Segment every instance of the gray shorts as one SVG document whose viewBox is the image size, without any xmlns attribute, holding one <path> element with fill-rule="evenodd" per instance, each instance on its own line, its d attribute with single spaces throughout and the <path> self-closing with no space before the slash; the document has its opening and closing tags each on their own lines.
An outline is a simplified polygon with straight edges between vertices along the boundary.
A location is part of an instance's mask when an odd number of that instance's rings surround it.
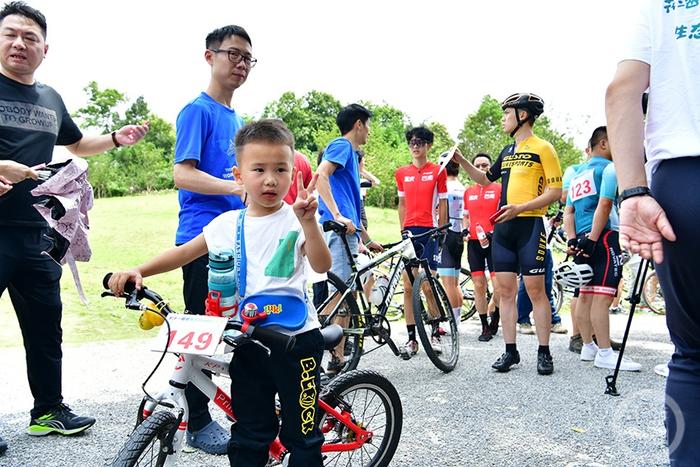
<svg viewBox="0 0 700 467">
<path fill-rule="evenodd" d="M 351 235 L 345 235 L 352 253 L 353 259 L 348 258 L 345 247 L 339 234 L 335 232 L 324 232 L 324 238 L 331 254 L 332 262 L 330 271 L 346 283 L 350 277 L 352 272 L 349 260 L 355 262 L 359 249 L 359 235 L 355 234 Z"/>
</svg>

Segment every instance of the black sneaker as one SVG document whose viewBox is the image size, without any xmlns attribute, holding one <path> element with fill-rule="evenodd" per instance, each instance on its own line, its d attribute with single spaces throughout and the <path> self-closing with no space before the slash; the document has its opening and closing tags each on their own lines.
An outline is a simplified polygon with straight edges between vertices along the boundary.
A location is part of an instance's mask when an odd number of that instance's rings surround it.
<svg viewBox="0 0 700 467">
<path fill-rule="evenodd" d="M 479 335 L 478 340 L 482 342 L 486 342 L 490 341 L 493 337 L 492 333 L 491 332 L 490 326 L 486 325 L 482 327 L 482 332 L 480 336 Z"/>
<path fill-rule="evenodd" d="M 552 374 L 554 369 L 553 364 L 553 360 L 551 354 L 538 353 L 538 357 L 537 370 L 538 374 L 543 375 L 548 375 Z"/>
<path fill-rule="evenodd" d="M 581 351 L 583 344 L 582 337 L 579 333 L 570 337 L 569 348 L 570 351 L 576 353 L 581 353 Z"/>
<path fill-rule="evenodd" d="M 330 376 L 334 376 L 338 374 L 342 369 L 344 365 L 344 362 L 340 362 L 340 359 L 337 357 L 333 357 L 329 362 L 327 366 L 326 374 Z"/>
<path fill-rule="evenodd" d="M 0 455 L 1 455 L 7 450 L 8 446 L 6 442 L 0 437 Z"/>
<path fill-rule="evenodd" d="M 489 328 L 492 336 L 496 336 L 498 331 L 500 318 L 500 312 L 498 311 L 494 311 L 491 315 L 491 319 L 489 324 Z"/>
<path fill-rule="evenodd" d="M 614 341 L 611 337 L 610 342 L 612 350 L 617 351 L 621 350 L 622 343 L 618 341 Z M 595 335 L 593 335 L 593 342 L 597 345 L 598 343 Z"/>
<path fill-rule="evenodd" d="M 44 436 L 54 432 L 66 435 L 71 435 L 79 433 L 87 429 L 93 425 L 96 420 L 91 417 L 82 417 L 73 413 L 67 405 L 60 404 L 39 417 L 31 419 L 27 432 L 30 436 Z"/>
<path fill-rule="evenodd" d="M 501 355 L 491 367 L 499 372 L 508 372 L 513 365 L 521 363 L 520 362 L 519 352 L 516 351 L 515 353 L 506 352 Z"/>
</svg>

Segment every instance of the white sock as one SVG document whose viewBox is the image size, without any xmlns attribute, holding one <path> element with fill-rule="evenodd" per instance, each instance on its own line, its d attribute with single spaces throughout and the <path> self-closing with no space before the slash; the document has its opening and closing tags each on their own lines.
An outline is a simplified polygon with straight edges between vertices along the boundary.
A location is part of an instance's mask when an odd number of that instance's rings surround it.
<svg viewBox="0 0 700 467">
<path fill-rule="evenodd" d="M 452 309 L 453 313 L 455 317 L 456 323 L 459 325 L 461 318 L 461 307 L 457 307 Z"/>
<path fill-rule="evenodd" d="M 599 349 L 595 342 L 590 342 L 592 343 L 585 343 L 584 346 L 587 350 L 591 350 L 598 351 Z"/>
<path fill-rule="evenodd" d="M 606 349 L 600 348 L 599 347 L 598 352 L 601 357 L 607 357 L 611 355 L 612 355 L 613 351 L 612 348 L 604 348 Z"/>
</svg>

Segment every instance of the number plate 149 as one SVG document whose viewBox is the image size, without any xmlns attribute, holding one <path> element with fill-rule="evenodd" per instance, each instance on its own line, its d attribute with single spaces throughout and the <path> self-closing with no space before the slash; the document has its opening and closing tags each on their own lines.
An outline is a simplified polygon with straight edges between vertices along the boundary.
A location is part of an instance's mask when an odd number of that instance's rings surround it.
<svg viewBox="0 0 700 467">
<path fill-rule="evenodd" d="M 210 356 L 214 354 L 219 344 L 227 323 L 227 318 L 199 315 L 170 314 L 167 318 L 170 327 L 162 325 L 159 334 L 153 342 L 151 350 L 162 352 L 167 340 L 168 346 L 167 351 L 173 353 L 197 354 Z"/>
</svg>

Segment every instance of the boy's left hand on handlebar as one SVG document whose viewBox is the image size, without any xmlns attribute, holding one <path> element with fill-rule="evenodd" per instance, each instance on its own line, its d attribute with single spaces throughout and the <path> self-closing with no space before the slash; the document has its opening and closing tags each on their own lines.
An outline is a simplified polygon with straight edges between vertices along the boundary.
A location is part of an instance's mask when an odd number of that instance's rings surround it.
<svg viewBox="0 0 700 467">
<path fill-rule="evenodd" d="M 143 279 L 141 274 L 136 270 L 117 272 L 113 273 L 108 282 L 108 286 L 111 292 L 117 296 L 121 296 L 124 295 L 126 282 L 131 282 L 135 284 L 135 288 L 138 290 L 142 289 Z"/>
<path fill-rule="evenodd" d="M 380 252 L 384 251 L 384 250 L 383 246 L 379 243 L 373 240 L 370 241 L 370 242 L 365 245 L 368 249 L 374 252 Z"/>
</svg>

